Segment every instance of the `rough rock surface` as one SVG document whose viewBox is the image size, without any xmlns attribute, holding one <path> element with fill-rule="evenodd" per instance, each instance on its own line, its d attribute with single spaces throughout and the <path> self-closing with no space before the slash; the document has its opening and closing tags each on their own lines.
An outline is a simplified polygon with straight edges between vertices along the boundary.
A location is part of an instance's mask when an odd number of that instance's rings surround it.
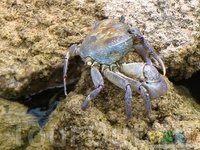
<svg viewBox="0 0 200 150">
<path fill-rule="evenodd" d="M 71 150 L 76 149 L 80 150 L 105 149 L 124 149 L 131 150 L 154 149 L 150 146 L 156 146 L 149 142 L 149 140 L 147 136 L 150 131 L 158 131 L 162 132 L 167 131 L 180 132 L 184 132 L 189 130 L 200 131 L 199 124 L 200 126 L 200 107 L 194 100 L 186 89 L 176 88 L 166 79 L 169 89 L 166 95 L 152 101 L 152 113 L 147 117 L 142 117 L 145 110 L 142 98 L 138 93 L 133 92 L 133 118 L 127 122 L 125 119 L 124 91 L 112 84 L 106 79 L 104 88 L 97 97 L 90 104 L 87 110 L 83 112 L 80 108 L 87 95 L 93 88 L 93 84 L 89 75 L 89 69 L 87 69 L 82 75 L 78 83 L 74 92 L 69 93 L 68 97 L 64 100 L 61 103 L 51 116 L 51 118 L 47 125 L 43 128 L 33 141 L 39 141 L 39 142 L 28 147 L 27 150 L 31 150 L 40 147 L 48 149 L 58 148 Z M 196 143 L 190 145 L 196 148 L 200 148 L 200 143 Z M 175 149 L 182 148 L 177 146 Z M 45 139 L 41 140 L 40 141 L 41 137 Z M 50 132 L 52 136 L 49 136 Z"/>
<path fill-rule="evenodd" d="M 143 1 L 137 0 L 132 1 L 130 0 L 104 0 L 105 4 L 104 10 L 105 12 L 105 16 L 110 18 L 119 18 L 123 14 L 126 18 L 128 23 L 139 29 L 157 51 L 161 57 L 167 67 L 167 76 L 174 80 L 178 80 L 190 77 L 194 73 L 198 70 L 200 70 L 200 47 L 199 49 L 200 41 L 200 15 L 199 17 L 200 9 L 200 5 L 199 1 L 195 0 L 188 1 L 180 0 L 179 1 L 169 0 L 168 1 L 158 0 Z"/>
<path fill-rule="evenodd" d="M 199 1 L 194 0 L 186 1 L 171 1 L 155 0 L 143 1 L 135 0 L 134 3 L 130 0 L 108 0 L 102 0 L 97 2 L 93 0 L 77 0 L 72 1 L 70 0 L 0 0 L 0 7 L 0 95 L 6 97 L 18 97 L 35 92 L 48 87 L 62 84 L 62 75 L 63 59 L 68 47 L 74 43 L 79 44 L 88 32 L 94 20 L 101 20 L 104 18 L 118 18 L 123 14 L 126 18 L 126 22 L 138 28 L 152 45 L 163 60 L 167 68 L 167 77 L 176 80 L 190 77 L 195 72 L 200 69 L 199 28 L 200 19 L 199 16 Z M 22 136 L 24 140 L 22 145 L 10 147 L 12 149 L 22 147 L 27 150 L 36 149 L 94 149 L 128 149 L 132 150 L 151 149 L 147 136 L 150 131 L 184 131 L 189 128 L 200 131 L 199 127 L 200 123 L 199 118 L 200 109 L 198 105 L 186 90 L 175 88 L 173 84 L 165 77 L 169 90 L 165 95 L 153 101 L 152 102 L 153 109 L 151 115 L 145 118 L 143 117 L 144 109 L 143 102 L 140 95 L 135 92 L 133 94 L 133 119 L 125 122 L 124 92 L 120 89 L 116 87 L 105 79 L 105 86 L 97 98 L 91 102 L 89 107 L 85 112 L 81 111 L 80 107 L 86 96 L 94 87 L 92 83 L 88 68 L 83 68 L 80 62 L 72 61 L 73 66 L 69 70 L 69 77 L 68 84 L 73 83 L 82 70 L 81 78 L 74 91 L 70 93 L 66 99 L 62 101 L 58 108 L 54 111 L 48 124 L 44 127 L 34 136 L 33 140 L 27 140 L 27 134 L 33 134 L 30 132 L 31 125 L 24 127 Z M 140 57 L 134 52 L 132 52 L 124 58 L 127 62 L 136 61 L 142 61 Z M 2 134 L 7 129 L 13 128 L 13 126 L 2 121 Z M 1 101 L 4 106 L 12 107 L 13 103 Z M 19 118 L 12 113 L 9 119 L 18 120 Z M 0 143 L 5 143 L 4 134 L 0 141 Z M 18 138 L 14 138 L 6 142 L 18 140 Z M 23 115 L 27 111 L 23 109 Z M 15 123 L 15 127 L 21 123 Z M 22 108 L 21 104 L 16 107 Z M 196 145 L 198 150 L 200 145 Z"/>
<path fill-rule="evenodd" d="M 166 2 L 161 0 L 141 1 L 137 0 L 133 2 L 128 0 L 125 1 L 121 0 L 117 1 L 113 0 L 109 1 L 103 0 L 98 2 L 92 1 L 71 1 L 67 0 L 63 1 L 55 0 L 48 1 L 42 0 L 27 1 L 19 0 L 2 0 L 0 3 L 0 39 L 1 43 L 0 48 L 0 83 L 0 95 L 7 97 L 18 97 L 30 93 L 36 92 L 47 87 L 61 84 L 62 80 L 60 77 L 62 74 L 63 59 L 68 47 L 74 43 L 80 43 L 88 32 L 94 20 L 102 20 L 103 17 L 110 18 L 118 18 L 123 14 L 126 18 L 126 22 L 138 28 L 157 51 L 166 65 L 167 69 L 167 76 L 175 80 L 186 78 L 190 77 L 193 73 L 200 69 L 199 28 L 200 21 L 199 16 L 199 2 L 195 0 L 175 2 L 171 0 Z M 73 82 L 73 79 L 69 79 L 69 82 Z M 71 71 L 74 73 L 79 69 Z"/>
<path fill-rule="evenodd" d="M 28 108 L 16 102 L 13 102 L 0 98 L 0 145 L 0 149 L 4 149 L 8 150 L 13 149 L 22 149 L 27 146 L 28 141 L 31 141 L 36 133 L 40 131 L 38 123 L 36 119 L 33 115 L 27 114 L 27 112 Z"/>
<path fill-rule="evenodd" d="M 69 0 L 64 1 L 56 0 L 52 0 L 48 1 L 42 0 L 25 1 L 21 0 L 2 0 L 0 3 L 0 62 L 0 95 L 7 97 L 19 97 L 26 94 L 36 92 L 47 87 L 57 85 L 62 83 L 62 69 L 64 56 L 69 46 L 74 43 L 80 43 L 83 38 L 88 32 L 88 27 L 90 27 L 95 19 L 95 16 L 99 16 L 100 12 L 95 10 L 98 9 L 98 4 L 92 3 L 87 4 Z M 72 75 L 76 76 L 75 70 Z"/>
</svg>

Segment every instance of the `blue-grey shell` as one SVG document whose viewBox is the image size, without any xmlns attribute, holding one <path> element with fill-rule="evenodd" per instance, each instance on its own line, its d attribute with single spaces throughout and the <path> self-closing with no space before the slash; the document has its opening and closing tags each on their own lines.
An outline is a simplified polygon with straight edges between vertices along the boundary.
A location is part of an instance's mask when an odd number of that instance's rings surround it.
<svg viewBox="0 0 200 150">
<path fill-rule="evenodd" d="M 83 59 L 89 56 L 94 60 L 101 64 L 105 64 L 109 65 L 117 61 L 122 57 L 126 55 L 130 50 L 133 44 L 132 37 L 130 33 L 127 32 L 129 28 L 127 24 L 120 22 L 116 20 L 107 19 L 102 21 L 98 23 L 86 37 L 83 41 L 81 46 L 80 49 L 80 55 Z"/>
</svg>

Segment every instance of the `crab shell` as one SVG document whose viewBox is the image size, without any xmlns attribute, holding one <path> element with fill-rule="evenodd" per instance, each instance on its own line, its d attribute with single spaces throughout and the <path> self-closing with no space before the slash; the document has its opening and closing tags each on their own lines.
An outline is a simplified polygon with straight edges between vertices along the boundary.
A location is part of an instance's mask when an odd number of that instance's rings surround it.
<svg viewBox="0 0 200 150">
<path fill-rule="evenodd" d="M 82 43 L 81 47 L 80 48 L 80 55 L 83 59 L 89 56 L 90 57 L 94 60 L 100 64 L 103 64 L 110 65 L 117 61 L 124 56 L 131 50 L 133 43 L 132 35 L 128 32 L 129 26 L 126 24 L 122 22 L 115 20 L 108 19 L 100 22 L 94 26 L 93 30 L 88 34 Z"/>
</svg>

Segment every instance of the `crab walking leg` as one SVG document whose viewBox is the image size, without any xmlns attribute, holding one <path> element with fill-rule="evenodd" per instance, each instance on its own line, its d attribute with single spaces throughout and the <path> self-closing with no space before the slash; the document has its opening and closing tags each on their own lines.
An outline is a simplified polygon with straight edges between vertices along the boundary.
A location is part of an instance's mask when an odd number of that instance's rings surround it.
<svg viewBox="0 0 200 150">
<path fill-rule="evenodd" d="M 139 90 L 143 99 L 146 110 L 145 114 L 144 112 L 144 116 L 150 115 L 149 114 L 152 108 L 151 106 L 151 102 L 148 92 L 147 94 L 147 90 L 141 85 L 139 86 Z M 134 83 L 132 80 L 131 84 L 133 85 Z"/>
<path fill-rule="evenodd" d="M 70 46 L 69 50 L 68 51 L 65 56 L 64 64 L 63 71 L 63 76 L 64 88 L 64 92 L 66 96 L 67 94 L 66 84 L 67 72 L 69 60 L 69 58 L 74 56 L 79 55 L 80 51 L 80 49 L 76 46 L 78 45 L 73 44 L 75 45 Z"/>
<path fill-rule="evenodd" d="M 132 98 L 132 93 L 131 89 L 130 84 L 127 80 L 123 78 L 114 72 L 111 71 L 107 69 L 105 70 L 103 71 L 105 72 L 103 72 L 106 78 L 114 84 L 119 87 L 125 90 L 126 91 L 125 96 L 125 102 L 126 108 L 127 120 L 132 118 L 132 108 L 131 104 Z"/>
<path fill-rule="evenodd" d="M 140 82 L 126 76 L 119 72 L 117 72 L 117 74 L 126 79 L 130 84 L 133 88 L 140 92 L 141 95 L 143 99 L 146 110 L 146 113 L 145 111 L 144 116 L 147 116 L 150 112 L 152 108 L 151 107 L 151 101 L 148 93 L 146 89 L 142 85 Z"/>
<path fill-rule="evenodd" d="M 103 77 L 102 76 L 98 69 L 96 67 L 92 66 L 91 70 L 91 74 L 92 80 L 95 86 L 95 89 L 92 91 L 90 93 L 87 97 L 85 101 L 83 102 L 82 106 L 82 110 L 85 110 L 87 107 L 90 101 L 96 97 L 99 93 L 103 87 L 104 85 Z"/>
</svg>

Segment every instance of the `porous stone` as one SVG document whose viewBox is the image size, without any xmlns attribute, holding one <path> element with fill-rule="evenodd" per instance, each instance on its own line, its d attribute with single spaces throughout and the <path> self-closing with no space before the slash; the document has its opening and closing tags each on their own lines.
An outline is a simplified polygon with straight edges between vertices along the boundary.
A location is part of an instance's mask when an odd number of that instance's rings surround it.
<svg viewBox="0 0 200 150">
<path fill-rule="evenodd" d="M 200 10 L 200 5 L 199 1 L 195 0 L 187 1 L 182 0 L 178 1 L 168 0 L 169 1 L 157 0 L 142 1 L 138 0 L 131 1 L 117 0 L 101 0 L 105 3 L 105 7 L 103 8 L 105 17 L 114 18 L 118 18 L 122 15 L 125 15 L 126 21 L 134 27 L 139 29 L 143 33 L 145 37 L 151 44 L 155 49 L 165 64 L 167 69 L 167 75 L 170 79 L 175 80 L 185 79 L 192 76 L 192 74 L 199 70 L 200 70 L 200 47 L 199 49 L 200 41 L 200 18 L 199 14 Z"/>
<path fill-rule="evenodd" d="M 52 0 L 48 1 L 44 0 L 1 0 L 0 5 L 0 80 L 0 95 L 6 97 L 18 97 L 39 91 L 48 87 L 62 84 L 62 74 L 63 60 L 69 46 L 75 43 L 79 45 L 90 30 L 94 20 L 101 20 L 107 18 L 113 18 L 117 19 L 124 14 L 127 23 L 139 29 L 145 37 L 155 49 L 158 54 L 164 62 L 167 69 L 167 77 L 164 77 L 168 85 L 168 92 L 164 95 L 157 99 L 152 101 L 152 113 L 147 117 L 142 117 L 145 110 L 142 98 L 138 93 L 133 92 L 133 118 L 129 121 L 125 121 L 124 91 L 120 89 L 105 79 L 105 86 L 101 92 L 89 105 L 86 111 L 82 111 L 80 107 L 85 98 L 94 87 L 90 77 L 89 68 L 82 67 L 81 62 L 76 62 L 76 58 L 71 61 L 73 66 L 69 69 L 68 84 L 72 83 L 82 71 L 81 77 L 74 91 L 69 94 L 66 99 L 61 102 L 53 113 L 48 123 L 39 131 L 37 127 L 30 131 L 31 125 L 27 126 L 20 131 L 23 131 L 21 136 L 24 141 L 17 137 L 10 136 L 11 140 L 4 135 L 0 138 L 2 149 L 7 148 L 11 145 L 11 149 L 23 148 L 29 150 L 34 149 L 79 149 L 83 150 L 94 149 L 128 149 L 133 150 L 152 149 L 147 136 L 150 131 L 184 131 L 189 128 L 199 132 L 199 117 L 200 109 L 198 105 L 187 90 L 181 87 L 175 87 L 167 78 L 178 80 L 190 77 L 195 71 L 200 70 L 199 27 L 199 1 L 193 0 L 188 1 L 158 0 L 141 1 L 123 0 L 102 0 L 98 1 L 90 0 L 61 0 Z M 7 118 L 2 115 L 2 125 L 1 134 L 7 131 L 16 132 L 15 127 L 22 125 L 18 122 L 13 125 L 10 122 L 20 121 L 20 119 L 27 119 L 25 113 L 28 109 L 19 104 Z M 124 59 L 127 62 L 142 62 L 141 58 L 133 51 L 128 54 Z M 6 111 L 9 106 L 17 104 L 12 102 L 5 102 L 8 104 L 3 104 L 1 110 Z M 16 117 L 19 108 L 23 109 L 23 117 Z M 22 142 L 24 144 L 14 146 L 12 141 Z M 32 135 L 30 141 L 27 140 L 27 135 Z M 199 149 L 200 145 L 196 144 L 196 149 Z M 9 120 L 9 124 L 5 123 Z"/>
</svg>

